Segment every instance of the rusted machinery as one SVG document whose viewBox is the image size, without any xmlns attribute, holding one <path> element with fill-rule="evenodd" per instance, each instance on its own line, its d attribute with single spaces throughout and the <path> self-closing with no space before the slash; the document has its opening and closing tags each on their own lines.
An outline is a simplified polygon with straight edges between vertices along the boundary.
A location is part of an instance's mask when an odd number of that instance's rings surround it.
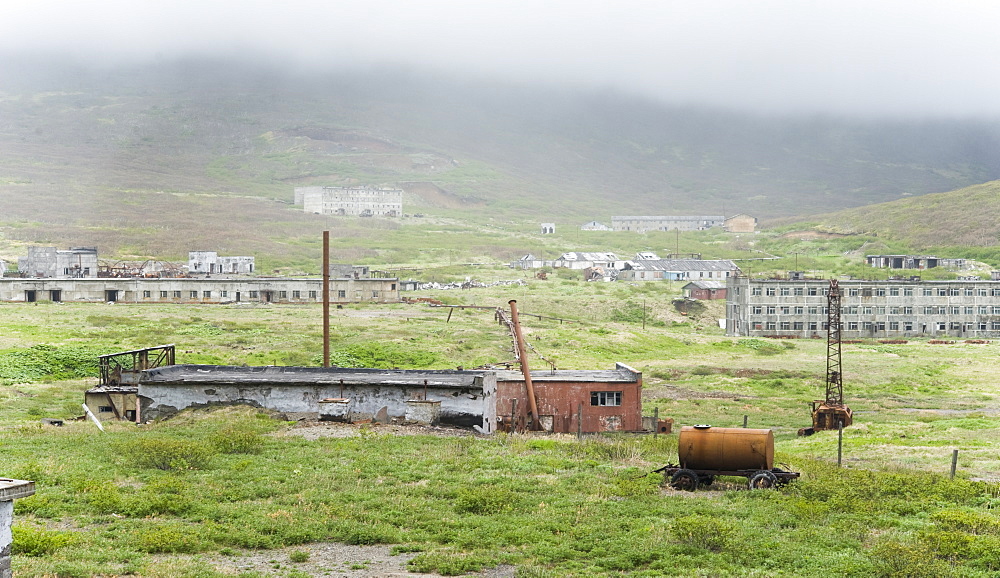
<svg viewBox="0 0 1000 578">
<path fill-rule="evenodd" d="M 828 327 L 826 381 L 825 399 L 821 401 L 814 401 L 812 405 L 812 431 L 804 431 L 805 435 L 816 431 L 834 429 L 850 426 L 853 421 L 852 410 L 844 404 L 841 362 L 841 295 L 837 281 L 831 278 L 828 295 Z"/>
<path fill-rule="evenodd" d="M 677 490 L 694 491 L 699 485 L 707 486 L 713 483 L 716 476 L 735 476 L 748 478 L 749 489 L 761 489 L 777 487 L 797 478 L 801 474 L 774 467 L 774 440 L 772 431 L 768 429 L 722 428 L 706 425 L 682 426 L 678 441 L 678 452 L 679 466 L 670 464 L 654 471 L 668 476 L 670 485 Z"/>
</svg>

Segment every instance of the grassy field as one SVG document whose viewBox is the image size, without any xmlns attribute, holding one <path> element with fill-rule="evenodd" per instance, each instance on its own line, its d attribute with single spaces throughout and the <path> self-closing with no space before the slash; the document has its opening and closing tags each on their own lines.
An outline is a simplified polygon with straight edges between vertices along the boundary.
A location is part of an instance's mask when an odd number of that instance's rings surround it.
<svg viewBox="0 0 1000 578">
<path fill-rule="evenodd" d="M 95 383 L 95 355 L 167 343 L 177 343 L 179 363 L 317 364 L 322 348 L 319 306 L 167 306 L 0 304 L 0 473 L 37 482 L 37 495 L 16 502 L 14 570 L 18 576 L 60 575 L 216 576 L 224 573 L 211 560 L 247 552 L 332 541 L 353 544 L 386 544 L 414 556 L 410 570 L 458 575 L 508 563 L 522 576 L 659 575 L 698 576 L 993 576 L 1000 568 L 1000 484 L 992 478 L 1000 465 L 1000 414 L 992 376 L 1000 354 L 999 344 L 860 343 L 844 345 L 845 392 L 857 421 L 844 432 L 844 467 L 836 467 L 837 435 L 831 431 L 800 439 L 795 430 L 809 424 L 808 402 L 822 396 L 825 341 L 727 338 L 713 321 L 723 313 L 718 302 L 683 316 L 671 305 L 681 285 L 590 284 L 557 276 L 520 286 L 420 293 L 449 303 L 497 306 L 517 298 L 520 311 L 562 317 L 564 322 L 523 317 L 528 342 L 562 369 L 604 369 L 623 361 L 644 373 L 644 413 L 673 417 L 677 424 L 749 425 L 774 429 L 779 461 L 804 476 L 778 491 L 745 491 L 739 479 L 721 479 L 708 490 L 690 494 L 663 487 L 655 468 L 676 459 L 676 436 L 593 436 L 581 441 L 557 436 L 498 435 L 491 438 L 394 435 L 378 427 L 360 428 L 350 437 L 309 440 L 295 434 L 297 427 L 249 409 L 194 412 L 154 425 L 111 424 L 104 436 L 86 422 L 70 422 L 63 428 L 42 427 L 40 417 L 76 417 L 84 390 Z M 446 310 L 420 304 L 335 309 L 333 359 L 344 365 L 420 368 L 469 367 L 511 360 L 510 340 L 488 310 Z M 286 559 L 277 568 L 242 575 L 305 575 Z M 951 455 L 959 449 L 957 477 L 949 480 Z"/>
</svg>

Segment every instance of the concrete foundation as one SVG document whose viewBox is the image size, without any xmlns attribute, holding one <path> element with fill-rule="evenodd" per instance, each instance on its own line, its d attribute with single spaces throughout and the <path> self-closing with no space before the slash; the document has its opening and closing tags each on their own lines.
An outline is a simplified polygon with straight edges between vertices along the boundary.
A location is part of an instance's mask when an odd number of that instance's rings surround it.
<svg viewBox="0 0 1000 578">
<path fill-rule="evenodd" d="M 405 417 L 406 421 L 427 425 L 436 425 L 440 422 L 441 408 L 441 402 L 430 400 L 408 400 L 406 403 L 406 410 Z"/>
<path fill-rule="evenodd" d="M 318 401 L 319 407 L 319 419 L 322 421 L 331 421 L 346 422 L 350 421 L 350 414 L 352 403 L 352 399 L 338 398 L 333 399 L 326 399 Z"/>
</svg>

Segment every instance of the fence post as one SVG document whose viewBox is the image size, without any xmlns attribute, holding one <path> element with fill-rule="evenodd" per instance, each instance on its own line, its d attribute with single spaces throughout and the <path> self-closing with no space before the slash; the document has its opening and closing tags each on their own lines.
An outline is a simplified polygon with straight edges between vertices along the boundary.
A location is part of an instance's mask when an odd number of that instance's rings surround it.
<svg viewBox="0 0 1000 578">
<path fill-rule="evenodd" d="M 582 439 L 582 403 L 578 404 L 577 425 L 577 438 L 578 440 Z"/>
<path fill-rule="evenodd" d="M 748 415 L 744 415 L 743 418 L 743 428 L 747 428 L 748 426 Z"/>
<path fill-rule="evenodd" d="M 843 429 L 843 422 L 839 420 L 838 425 L 838 458 L 837 463 L 840 468 L 842 464 L 842 451 Z"/>
<path fill-rule="evenodd" d="M 954 479 L 956 473 L 959 449 L 953 450 L 951 465 L 950 478 Z"/>
<path fill-rule="evenodd" d="M 658 437 L 659 428 L 658 421 L 658 406 L 654 408 L 654 425 L 653 423 L 654 429 L 654 439 Z"/>
</svg>

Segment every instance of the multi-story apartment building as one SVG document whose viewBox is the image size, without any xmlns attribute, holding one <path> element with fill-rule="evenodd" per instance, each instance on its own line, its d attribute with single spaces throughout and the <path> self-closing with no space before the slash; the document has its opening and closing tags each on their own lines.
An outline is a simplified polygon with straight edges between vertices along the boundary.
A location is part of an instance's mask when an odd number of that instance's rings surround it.
<svg viewBox="0 0 1000 578">
<path fill-rule="evenodd" d="M 327 215 L 396 218 L 402 217 L 402 199 L 403 191 L 399 189 L 388 189 L 366 186 L 340 187 L 315 187 L 296 187 L 294 193 L 296 204 L 302 204 L 304 212 Z"/>
<path fill-rule="evenodd" d="M 842 334 L 843 338 L 891 338 L 915 336 L 948 336 L 964 338 L 1000 338 L 1000 273 L 994 273 L 990 280 L 973 279 L 923 281 L 916 277 L 886 280 L 840 279 Z M 726 332 L 733 336 L 776 336 L 803 337 L 824 336 L 827 328 L 827 295 L 829 281 L 825 279 L 807 279 L 798 274 L 784 279 L 753 279 L 741 276 L 730 277 L 727 281 L 727 307 Z"/>
</svg>

